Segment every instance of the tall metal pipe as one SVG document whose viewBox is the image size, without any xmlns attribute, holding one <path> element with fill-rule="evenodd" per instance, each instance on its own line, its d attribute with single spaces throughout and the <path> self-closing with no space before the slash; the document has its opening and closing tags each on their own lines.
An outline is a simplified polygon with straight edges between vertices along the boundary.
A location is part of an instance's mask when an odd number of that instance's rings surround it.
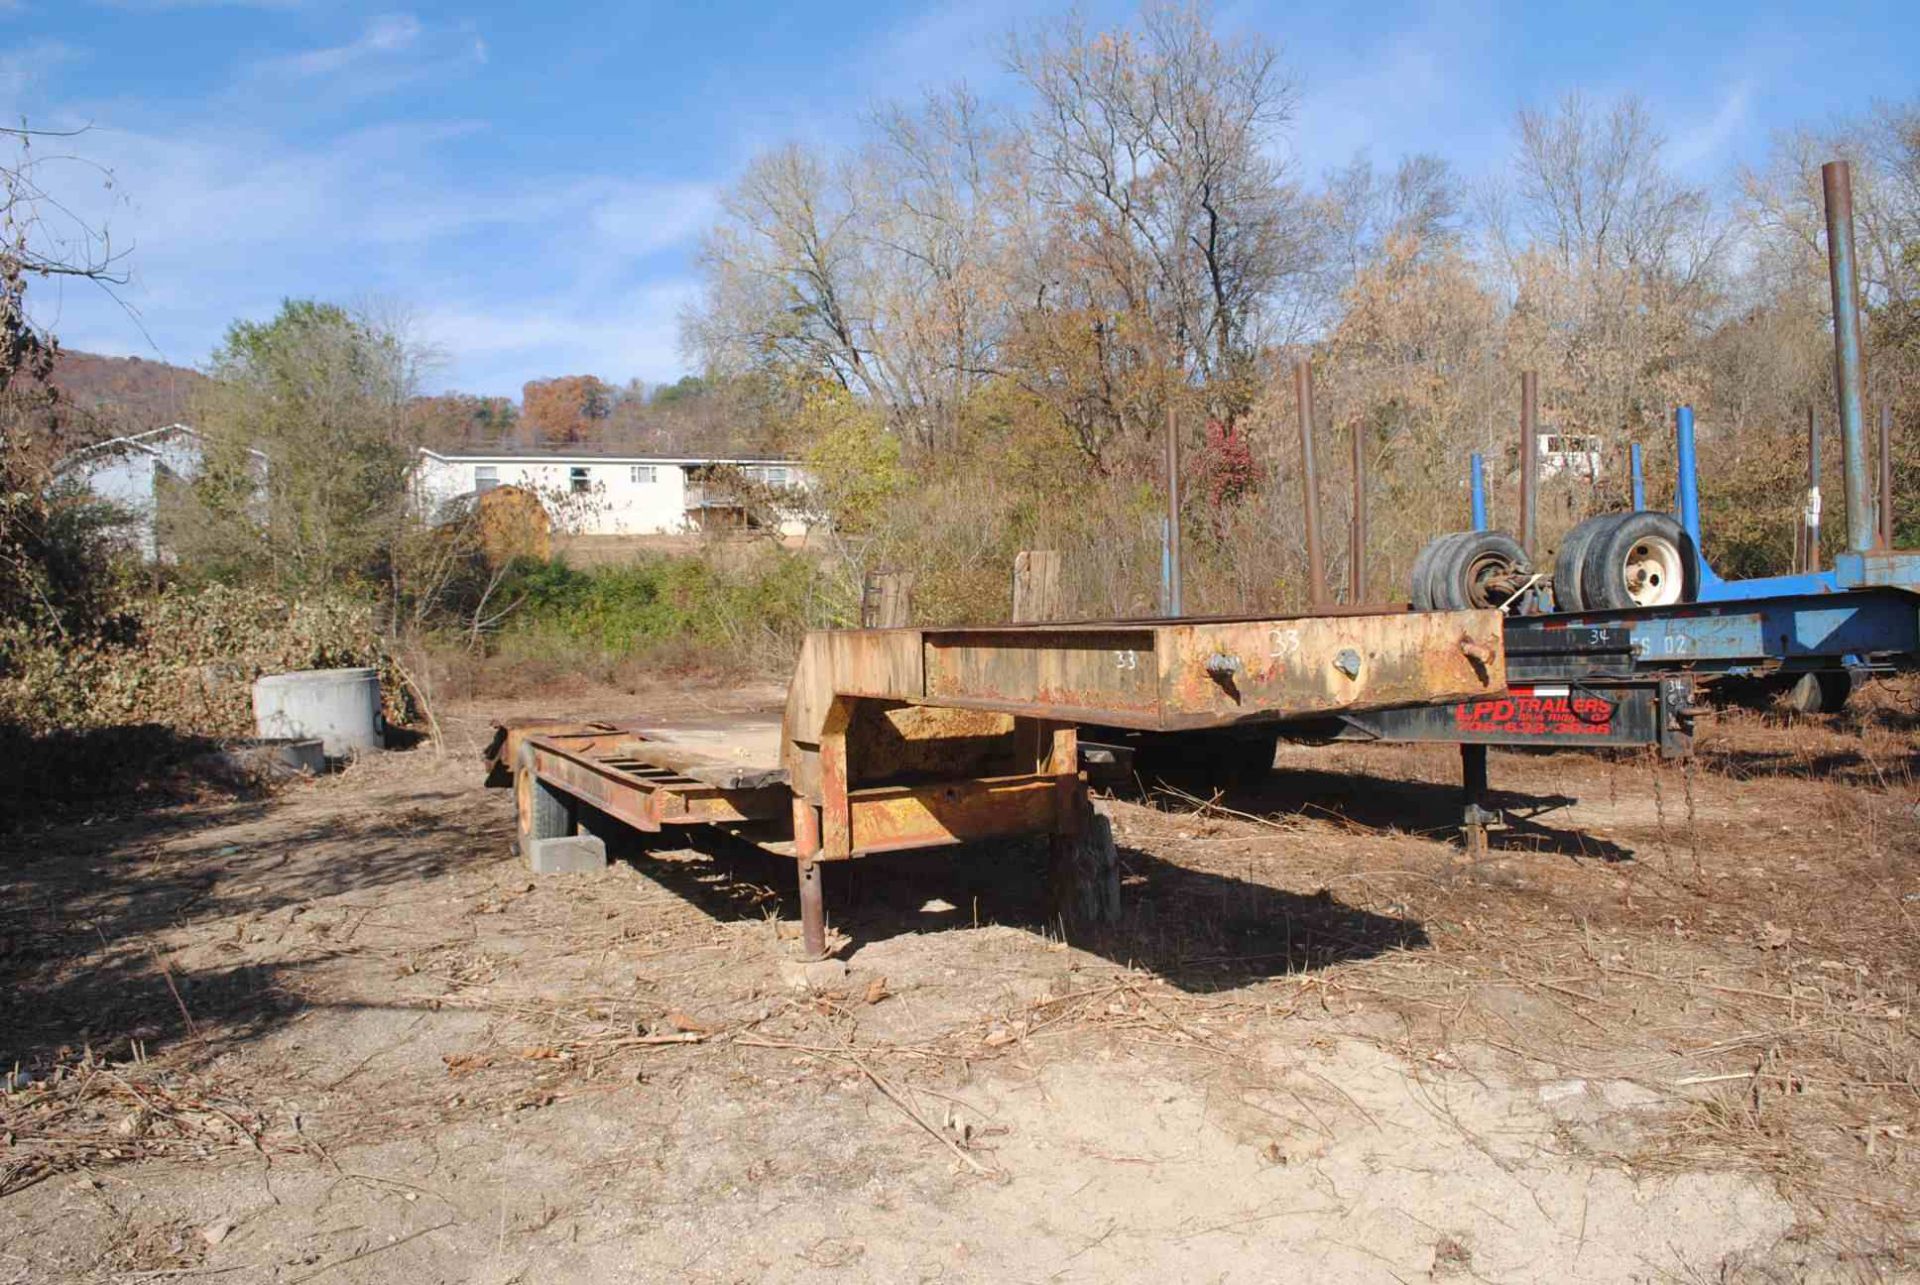
<svg viewBox="0 0 1920 1285">
<path fill-rule="evenodd" d="M 1367 601 L 1366 556 L 1368 544 L 1367 472 L 1364 424 L 1357 418 L 1352 429 L 1353 463 L 1353 485 L 1350 564 L 1350 603 L 1357 604 Z"/>
<path fill-rule="evenodd" d="M 1894 500 L 1891 443 L 1891 408 L 1883 404 L 1880 412 L 1878 441 L 1879 457 L 1879 515 L 1878 546 L 1884 550 L 1892 550 L 1894 543 Z"/>
<path fill-rule="evenodd" d="M 1320 533 L 1313 431 L 1314 400 L 1310 362 L 1305 358 L 1297 358 L 1294 365 L 1294 381 L 1301 436 L 1302 465 L 1310 605 L 1325 606 L 1326 592 Z"/>
<path fill-rule="evenodd" d="M 1630 443 L 1631 494 L 1633 511 L 1638 512 L 1645 510 L 1645 495 L 1642 448 L 1638 442 Z"/>
<path fill-rule="evenodd" d="M 1530 556 L 1535 545 L 1538 437 L 1537 373 L 1528 370 L 1521 375 L 1520 529 L 1519 544 Z"/>
<path fill-rule="evenodd" d="M 1488 521 L 1484 459 L 1477 451 L 1470 456 L 1470 481 L 1471 523 L 1473 531 L 1482 532 L 1488 530 Z"/>
<path fill-rule="evenodd" d="M 1808 412 L 1808 488 L 1802 517 L 1804 550 L 1804 559 L 1799 570 L 1811 572 L 1820 570 L 1821 492 L 1821 429 L 1818 411 L 1809 405 Z"/>
<path fill-rule="evenodd" d="M 1181 500 L 1180 457 L 1176 410 L 1170 400 L 1167 411 L 1166 448 L 1167 498 L 1164 538 L 1164 574 L 1166 593 L 1166 613 L 1170 618 L 1183 615 L 1183 587 L 1180 508 Z"/>
<path fill-rule="evenodd" d="M 1678 516 L 1681 526 L 1691 538 L 1696 551 L 1701 548 L 1701 527 L 1695 446 L 1694 415 L 1691 406 L 1680 406 L 1675 413 L 1677 467 Z"/>
<path fill-rule="evenodd" d="M 1863 398 L 1865 376 L 1854 240 L 1850 167 L 1846 161 L 1833 161 L 1822 166 L 1835 346 L 1835 379 L 1843 444 L 1845 493 L 1849 551 L 1864 552 L 1874 544 L 1876 534 L 1872 500 L 1871 470 L 1867 453 Z"/>
</svg>

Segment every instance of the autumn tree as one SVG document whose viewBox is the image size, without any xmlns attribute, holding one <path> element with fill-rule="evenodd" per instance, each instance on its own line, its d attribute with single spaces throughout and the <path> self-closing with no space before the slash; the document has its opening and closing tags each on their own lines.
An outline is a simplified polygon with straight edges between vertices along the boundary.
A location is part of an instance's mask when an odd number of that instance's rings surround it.
<svg viewBox="0 0 1920 1285">
<path fill-rule="evenodd" d="M 613 390 L 593 375 L 571 375 L 527 382 L 523 387 L 519 426 L 532 440 L 573 444 L 595 441 L 612 410 L 614 399 Z"/>
<path fill-rule="evenodd" d="M 420 445 L 438 449 L 455 448 L 506 442 L 514 435 L 520 414 L 509 398 L 453 393 L 413 398 L 407 409 L 409 435 Z"/>
</svg>

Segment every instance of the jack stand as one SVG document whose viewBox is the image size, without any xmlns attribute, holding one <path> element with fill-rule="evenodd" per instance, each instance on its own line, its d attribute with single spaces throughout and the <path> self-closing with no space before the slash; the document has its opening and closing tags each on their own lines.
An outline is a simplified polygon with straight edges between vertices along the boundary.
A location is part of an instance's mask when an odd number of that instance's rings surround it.
<svg viewBox="0 0 1920 1285">
<path fill-rule="evenodd" d="M 1501 814 L 1484 806 L 1488 790 L 1487 746 L 1483 744 L 1462 743 L 1460 747 L 1463 772 L 1463 804 L 1461 832 L 1466 855 L 1471 860 L 1484 859 L 1487 853 L 1487 831 L 1502 826 Z"/>
</svg>

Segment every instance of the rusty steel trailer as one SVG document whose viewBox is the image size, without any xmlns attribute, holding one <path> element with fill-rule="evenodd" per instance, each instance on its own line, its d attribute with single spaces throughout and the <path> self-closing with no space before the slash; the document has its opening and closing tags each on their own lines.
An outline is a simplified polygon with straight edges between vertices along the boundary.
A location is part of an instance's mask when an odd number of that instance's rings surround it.
<svg viewBox="0 0 1920 1285">
<path fill-rule="evenodd" d="M 522 722 L 501 727 L 491 748 L 489 783 L 515 786 L 521 848 L 576 833 L 586 808 L 645 833 L 695 825 L 716 826 L 797 863 L 805 950 L 816 957 L 827 948 L 821 870 L 826 863 L 877 854 L 1019 835 L 1050 835 L 1058 890 L 1082 859 L 1090 808 L 1079 762 L 1077 725 L 1088 722 L 1155 732 L 1258 727 L 1337 714 L 1482 699 L 1506 690 L 1502 621 L 1497 611 L 1414 612 L 1362 609 L 1296 617 L 1235 617 L 815 632 L 806 637 L 788 691 L 776 751 L 747 764 L 632 723 Z"/>
</svg>

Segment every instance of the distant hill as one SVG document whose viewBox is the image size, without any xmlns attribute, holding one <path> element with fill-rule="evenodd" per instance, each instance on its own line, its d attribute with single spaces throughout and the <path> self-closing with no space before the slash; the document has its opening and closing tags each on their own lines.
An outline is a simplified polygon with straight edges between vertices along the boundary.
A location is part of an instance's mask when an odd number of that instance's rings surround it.
<svg viewBox="0 0 1920 1285">
<path fill-rule="evenodd" d="M 51 377 L 67 405 L 67 429 L 77 441 L 95 440 L 138 432 L 187 419 L 192 396 L 206 378 L 190 369 L 135 357 L 110 357 L 62 349 Z"/>
</svg>

